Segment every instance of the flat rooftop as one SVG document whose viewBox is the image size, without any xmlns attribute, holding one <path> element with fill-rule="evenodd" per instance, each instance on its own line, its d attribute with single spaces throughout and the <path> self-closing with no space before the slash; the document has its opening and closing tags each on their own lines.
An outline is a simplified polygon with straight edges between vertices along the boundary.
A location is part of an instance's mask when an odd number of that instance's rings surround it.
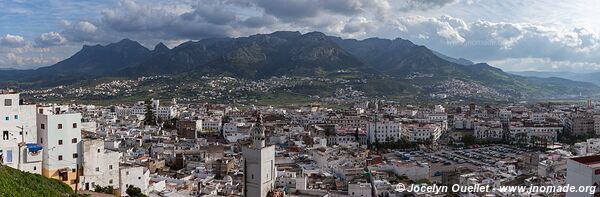
<svg viewBox="0 0 600 197">
<path fill-rule="evenodd" d="M 591 155 L 593 156 L 589 156 L 570 158 L 575 161 L 576 161 L 585 165 L 587 165 L 591 167 L 600 167 L 600 155 Z"/>
<path fill-rule="evenodd" d="M 0 94 L 14 94 L 18 93 L 17 91 L 10 89 L 0 89 Z"/>
</svg>

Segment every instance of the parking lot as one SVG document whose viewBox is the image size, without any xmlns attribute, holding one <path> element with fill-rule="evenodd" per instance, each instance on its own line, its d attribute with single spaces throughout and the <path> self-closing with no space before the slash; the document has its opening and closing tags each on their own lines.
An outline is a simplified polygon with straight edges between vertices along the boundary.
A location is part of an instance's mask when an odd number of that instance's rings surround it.
<svg viewBox="0 0 600 197">
<path fill-rule="evenodd" d="M 481 168 L 492 167 L 499 161 L 509 161 L 518 159 L 519 155 L 523 154 L 525 151 L 518 148 L 505 145 L 491 145 L 491 146 L 467 148 L 465 149 L 443 150 L 429 153 L 421 151 L 413 151 L 400 153 L 402 156 L 409 155 L 411 159 L 429 164 L 430 168 L 430 180 L 433 182 L 441 182 L 441 176 L 443 172 L 453 170 L 464 167 L 475 171 Z"/>
</svg>

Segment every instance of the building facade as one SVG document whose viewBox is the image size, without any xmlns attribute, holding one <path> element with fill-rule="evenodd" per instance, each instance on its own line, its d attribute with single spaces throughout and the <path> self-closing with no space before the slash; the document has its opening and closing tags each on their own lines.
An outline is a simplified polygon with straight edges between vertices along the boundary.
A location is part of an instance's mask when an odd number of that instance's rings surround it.
<svg viewBox="0 0 600 197">
<path fill-rule="evenodd" d="M 45 150 L 42 163 L 42 175 L 63 181 L 74 189 L 77 187 L 76 181 L 78 176 L 84 173 L 80 170 L 81 148 L 81 130 L 80 128 L 82 116 L 80 113 L 71 112 L 67 106 L 52 106 L 50 107 L 39 107 L 37 116 L 38 142 Z"/>
<path fill-rule="evenodd" d="M 20 99 L 20 95 L 18 93 L 11 91 L 0 90 L 0 164 L 9 166 L 13 168 L 37 174 L 41 174 L 41 156 L 43 153 L 43 148 L 37 144 L 36 109 L 36 105 L 24 105 Z"/>
<path fill-rule="evenodd" d="M 372 144 L 376 142 L 382 143 L 387 142 L 395 142 L 401 138 L 402 128 L 402 124 L 398 122 L 390 121 L 375 121 L 367 123 L 367 129 L 368 143 Z"/>
</svg>

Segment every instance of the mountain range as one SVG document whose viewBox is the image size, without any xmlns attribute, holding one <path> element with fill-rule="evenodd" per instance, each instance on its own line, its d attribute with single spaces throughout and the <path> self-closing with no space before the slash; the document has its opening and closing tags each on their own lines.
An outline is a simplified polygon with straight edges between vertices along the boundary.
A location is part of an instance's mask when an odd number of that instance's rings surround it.
<svg viewBox="0 0 600 197">
<path fill-rule="evenodd" d="M 555 72 L 533 71 L 516 71 L 514 72 L 508 72 L 516 75 L 532 77 L 547 78 L 555 77 L 567 79 L 577 81 L 587 82 L 592 83 L 596 85 L 600 85 L 600 72 L 579 73 L 569 72 Z"/>
<path fill-rule="evenodd" d="M 70 57 L 53 65 L 32 70 L 0 70 L 0 82 L 14 84 L 25 88 L 72 84 L 80 81 L 105 77 L 134 77 L 154 75 L 170 75 L 201 76 L 206 74 L 231 76 L 249 79 L 261 79 L 276 76 L 314 76 L 329 77 L 333 73 L 343 71 L 352 73 L 363 78 L 374 78 L 386 80 L 394 84 L 416 87 L 420 94 L 427 94 L 427 88 L 451 80 L 458 80 L 491 88 L 501 94 L 523 98 L 528 96 L 549 97 L 560 95 L 575 95 L 600 92 L 600 88 L 594 84 L 558 78 L 545 78 L 521 76 L 504 72 L 485 63 L 474 63 L 466 59 L 450 57 L 400 38 L 394 39 L 369 38 L 364 40 L 346 39 L 326 35 L 320 32 L 303 33 L 291 31 L 281 31 L 268 34 L 259 34 L 246 37 L 232 38 L 214 38 L 185 42 L 171 49 L 160 43 L 151 50 L 132 40 L 124 39 L 118 42 L 106 45 L 83 46 L 81 50 Z"/>
</svg>

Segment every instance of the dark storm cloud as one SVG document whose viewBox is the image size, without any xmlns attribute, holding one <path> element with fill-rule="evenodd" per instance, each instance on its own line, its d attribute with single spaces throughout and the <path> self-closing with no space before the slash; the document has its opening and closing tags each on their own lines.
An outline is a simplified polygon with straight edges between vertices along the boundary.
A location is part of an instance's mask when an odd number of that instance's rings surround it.
<svg viewBox="0 0 600 197">
<path fill-rule="evenodd" d="M 241 23 L 245 25 L 245 26 L 254 28 L 270 26 L 276 23 L 277 21 L 278 20 L 274 17 L 269 15 L 263 15 L 261 16 L 253 16 L 248 18 Z"/>
<path fill-rule="evenodd" d="M 254 0 L 253 3 L 264 10 L 265 13 L 270 14 L 279 18 L 290 20 L 313 17 L 317 17 L 320 14 L 326 12 L 345 15 L 354 15 L 362 13 L 364 11 L 363 7 L 370 4 L 365 1 L 359 0 L 303 0 L 277 1 L 267 0 Z"/>
</svg>

